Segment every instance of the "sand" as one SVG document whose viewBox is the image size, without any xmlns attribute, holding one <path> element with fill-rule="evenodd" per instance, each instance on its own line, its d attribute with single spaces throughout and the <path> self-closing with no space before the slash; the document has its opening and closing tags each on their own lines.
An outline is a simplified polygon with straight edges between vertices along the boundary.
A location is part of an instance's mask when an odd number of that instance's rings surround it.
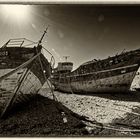
<svg viewBox="0 0 140 140">
<path fill-rule="evenodd" d="M 129 137 L 140 136 L 140 93 L 117 93 L 110 93 L 78 94 L 69 94 L 56 91 L 54 92 L 56 99 L 54 100 L 52 95 L 49 90 L 44 87 L 39 92 L 40 95 L 36 95 L 27 102 L 20 104 L 16 104 L 8 113 L 5 119 L 0 119 L 0 136 L 3 137 L 61 137 L 59 136 L 71 137 L 75 136 L 82 137 L 115 137 L 122 136 Z"/>
<path fill-rule="evenodd" d="M 80 115 L 83 115 L 87 117 L 92 121 L 96 121 L 103 124 L 105 126 L 110 126 L 116 129 L 124 129 L 126 130 L 131 129 L 129 130 L 139 129 L 140 132 L 140 130 L 139 125 L 140 127 L 140 94 L 139 92 L 123 93 L 104 93 L 82 94 L 69 94 L 56 91 L 54 93 L 58 101 L 74 112 Z M 103 131 L 97 136 L 138 136 L 139 132 L 137 133 L 127 132 L 111 131 L 107 129 Z M 41 92 L 41 94 L 50 98 L 52 98 L 52 94 L 42 94 L 46 92 Z M 45 90 L 46 89 L 42 89 L 42 91 Z"/>
<path fill-rule="evenodd" d="M 56 91 L 54 93 L 57 98 L 60 102 L 71 110 L 79 114 L 80 115 L 84 115 L 88 117 L 92 120 L 94 119 L 102 123 L 111 123 L 113 119 L 122 118 L 126 117 L 126 113 L 132 113 L 132 110 L 136 108 L 138 106 L 140 106 L 140 102 L 138 100 L 139 97 L 140 99 L 140 94 L 138 98 L 138 94 L 134 93 L 133 93 L 122 95 L 121 94 L 117 95 L 112 93 L 113 94 L 100 94 L 102 93 L 94 94 L 82 94 L 84 95 L 76 94 L 69 94 Z M 50 98 L 52 98 L 52 94 L 50 93 L 48 94 L 43 96 L 46 96 Z M 135 97 L 136 98 L 136 102 L 134 99 L 131 99 Z"/>
</svg>

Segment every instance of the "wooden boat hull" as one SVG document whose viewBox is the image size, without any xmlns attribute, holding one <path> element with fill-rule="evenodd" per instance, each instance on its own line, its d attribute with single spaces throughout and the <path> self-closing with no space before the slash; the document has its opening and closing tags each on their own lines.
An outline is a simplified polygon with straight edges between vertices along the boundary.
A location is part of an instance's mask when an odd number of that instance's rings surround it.
<svg viewBox="0 0 140 140">
<path fill-rule="evenodd" d="M 14 103 L 19 103 L 27 100 L 27 94 L 33 95 L 37 93 L 48 78 L 50 76 L 51 68 L 50 64 L 43 54 L 41 52 L 42 47 L 39 43 L 36 48 L 35 46 L 31 47 L 22 47 L 23 43 L 24 43 L 25 39 L 12 39 L 7 42 L 1 49 L 0 47 L 0 117 L 1 117 L 11 108 Z"/>
<path fill-rule="evenodd" d="M 52 78 L 52 82 L 58 91 L 59 90 L 65 92 L 77 92 L 81 93 L 92 92 L 113 92 L 111 91 L 118 92 L 123 92 L 130 91 L 131 85 L 132 82 L 139 67 L 139 65 L 138 64 L 129 65 L 129 66 L 114 68 L 116 69 L 110 69 L 102 71 L 90 73 L 78 75 L 67 74 L 64 78 L 64 76 L 61 76 L 56 78 Z"/>
<path fill-rule="evenodd" d="M 27 70 L 27 68 L 23 68 L 25 69 L 22 69 L 9 76 L 5 79 L 0 82 L 0 97 L 1 95 L 0 102 L 1 106 L 5 107 L 5 103 L 6 105 L 15 92 L 17 87 L 18 87 L 21 80 L 25 74 Z M 40 81 L 37 76 L 33 75 L 35 74 L 29 70 L 25 79 L 20 88 L 20 89 L 16 95 L 17 96 L 13 99 L 17 102 L 23 102 L 25 100 L 24 97 L 25 94 L 36 94 L 41 87 L 42 87 L 42 83 Z M 5 72 L 7 71 L 8 73 L 9 69 L 7 70 L 6 70 L 5 68 Z M 4 70 L 0 70 L 0 74 L 2 71 Z"/>
<path fill-rule="evenodd" d="M 38 92 L 46 80 L 44 76 L 45 73 L 44 72 L 41 68 L 38 56 L 35 60 L 34 60 L 28 65 L 24 67 L 21 67 L 20 69 L 6 77 L 2 80 L 0 82 L 0 106 L 1 116 L 3 116 L 9 108 L 11 108 L 13 103 L 19 103 L 27 100 L 27 96 L 25 95 L 29 94 L 32 95 L 28 97 L 30 97 Z M 0 77 L 3 77 L 1 76 L 6 75 L 14 70 L 15 69 L 0 69 Z M 49 73 L 49 66 L 50 68 L 48 61 L 46 60 L 46 64 L 42 67 L 44 68 L 45 67 L 46 74 Z M 49 75 L 46 75 L 46 77 L 47 79 Z"/>
</svg>

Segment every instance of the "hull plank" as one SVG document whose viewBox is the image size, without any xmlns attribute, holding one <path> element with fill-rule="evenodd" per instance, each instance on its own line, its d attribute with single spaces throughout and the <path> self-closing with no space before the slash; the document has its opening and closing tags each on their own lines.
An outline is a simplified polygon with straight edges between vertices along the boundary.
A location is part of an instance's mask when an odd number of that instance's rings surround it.
<svg viewBox="0 0 140 140">
<path fill-rule="evenodd" d="M 38 90 L 42 87 L 42 83 L 40 81 L 37 76 L 36 77 L 32 71 L 29 71 L 28 74 L 27 78 L 25 79 L 24 83 L 21 88 L 20 93 L 23 94 L 36 94 Z"/>
<path fill-rule="evenodd" d="M 0 89 L 10 91 L 12 91 L 16 88 L 14 87 L 18 84 L 18 80 L 19 82 L 22 75 L 22 73 L 23 75 L 26 69 L 20 69 L 22 70 L 18 71 L 15 73 L 9 76 L 0 82 Z M 13 70 L 14 69 L 5 69 L 5 74 Z M 4 71 L 2 70 L 0 70 L 0 73 Z"/>
</svg>

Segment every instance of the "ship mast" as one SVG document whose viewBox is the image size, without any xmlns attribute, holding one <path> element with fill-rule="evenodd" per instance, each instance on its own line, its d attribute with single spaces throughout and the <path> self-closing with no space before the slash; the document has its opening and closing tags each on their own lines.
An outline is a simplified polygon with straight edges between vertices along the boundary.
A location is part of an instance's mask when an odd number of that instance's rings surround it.
<svg viewBox="0 0 140 140">
<path fill-rule="evenodd" d="M 47 33 L 48 27 L 47 27 L 40 39 L 37 46 L 41 45 L 43 39 L 46 33 Z"/>
</svg>

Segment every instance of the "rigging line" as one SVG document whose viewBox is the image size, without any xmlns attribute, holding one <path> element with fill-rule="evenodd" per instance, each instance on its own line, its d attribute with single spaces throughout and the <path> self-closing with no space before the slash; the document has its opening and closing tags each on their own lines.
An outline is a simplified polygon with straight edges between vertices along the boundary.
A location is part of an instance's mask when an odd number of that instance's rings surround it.
<svg viewBox="0 0 140 140">
<path fill-rule="evenodd" d="M 54 91 L 52 86 L 53 85 L 52 83 L 51 80 L 48 79 L 47 82 L 48 85 L 48 84 L 50 89 L 52 89 L 51 92 L 53 96 L 53 98 L 55 101 L 59 102 L 56 96 L 54 95 Z M 51 83 L 51 85 L 49 85 L 49 82 Z M 50 81 L 48 82 L 48 81 Z"/>
<path fill-rule="evenodd" d="M 48 79 L 45 74 L 43 68 L 43 67 L 40 56 L 38 56 L 41 67 L 43 74 L 44 77 L 46 82 L 47 82 L 48 85 L 50 89 L 54 99 L 57 100 L 57 99 L 54 94 L 52 86 L 49 85 Z M 43 48 L 50 54 L 51 54 L 52 57 L 54 58 L 53 56 L 48 50 L 41 45 L 41 43 L 44 36 L 47 32 L 48 27 L 47 27 L 42 36 L 38 43 L 38 47 L 40 44 L 42 47 Z M 37 48 L 36 47 L 36 52 L 38 52 Z M 52 85 L 52 84 L 50 81 L 51 85 Z M 54 60 L 55 63 L 55 58 Z"/>
<path fill-rule="evenodd" d="M 46 48 L 42 46 L 43 48 L 44 49 L 53 57 L 52 53 L 46 49 Z"/>
<path fill-rule="evenodd" d="M 54 64 L 52 65 L 55 65 L 55 59 L 51 52 L 46 49 L 46 48 L 42 46 L 44 50 L 45 50 L 51 55 L 53 60 L 54 60 Z"/>
<path fill-rule="evenodd" d="M 47 83 L 49 87 L 49 89 L 50 89 L 53 96 L 54 100 L 58 101 L 54 94 L 54 92 L 52 86 L 51 87 L 46 76 L 43 70 L 43 66 L 41 61 L 40 56 L 38 56 L 41 68 L 41 69 L 43 73 L 43 77 L 44 75 L 45 80 Z M 38 53 L 37 49 L 36 50 Z M 52 84 L 51 81 L 50 83 Z"/>
<path fill-rule="evenodd" d="M 24 40 L 31 42 L 36 44 L 37 43 L 39 42 L 35 42 L 31 40 L 24 38 Z"/>
</svg>

